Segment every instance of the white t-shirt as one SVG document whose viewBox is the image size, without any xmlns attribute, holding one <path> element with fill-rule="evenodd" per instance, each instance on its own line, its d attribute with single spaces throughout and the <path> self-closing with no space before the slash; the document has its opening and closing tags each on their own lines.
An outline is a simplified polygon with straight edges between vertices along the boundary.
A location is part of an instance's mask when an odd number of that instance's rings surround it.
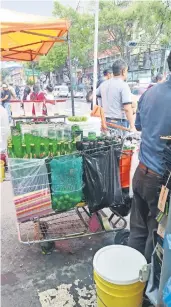
<svg viewBox="0 0 171 307">
<path fill-rule="evenodd" d="M 0 106 L 0 152 L 6 151 L 7 149 L 7 143 L 8 137 L 10 134 L 10 129 L 8 117 L 8 114 L 5 108 L 1 105 Z"/>
<path fill-rule="evenodd" d="M 126 116 L 124 110 L 124 104 L 132 104 L 132 101 L 131 92 L 128 84 L 125 82 L 119 77 L 114 77 L 102 83 L 98 88 L 96 92 L 97 97 L 101 97 L 102 101 L 102 106 L 104 110 L 105 116 L 106 117 L 118 119 L 126 119 Z"/>
</svg>

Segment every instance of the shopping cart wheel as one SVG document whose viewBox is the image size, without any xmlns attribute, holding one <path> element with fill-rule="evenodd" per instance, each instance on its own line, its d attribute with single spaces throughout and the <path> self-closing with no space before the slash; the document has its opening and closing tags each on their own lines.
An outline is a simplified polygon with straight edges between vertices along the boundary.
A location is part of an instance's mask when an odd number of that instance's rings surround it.
<svg viewBox="0 0 171 307">
<path fill-rule="evenodd" d="M 52 252 L 54 248 L 54 242 L 41 242 L 40 244 L 43 256 L 44 255 L 50 255 Z"/>
<path fill-rule="evenodd" d="M 114 244 L 121 245 L 128 245 L 128 241 L 130 233 L 130 231 L 126 229 L 123 229 L 123 230 L 116 232 L 114 239 Z"/>
</svg>

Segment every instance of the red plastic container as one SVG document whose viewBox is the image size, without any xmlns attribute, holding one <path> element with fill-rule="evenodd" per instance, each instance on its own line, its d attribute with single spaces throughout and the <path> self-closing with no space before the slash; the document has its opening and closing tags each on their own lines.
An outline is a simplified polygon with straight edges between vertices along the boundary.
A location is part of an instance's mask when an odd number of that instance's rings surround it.
<svg viewBox="0 0 171 307">
<path fill-rule="evenodd" d="M 0 153 L 0 160 L 4 161 L 4 165 L 6 166 L 6 154 L 4 153 Z"/>
<path fill-rule="evenodd" d="M 120 175 L 121 187 L 124 188 L 128 188 L 130 184 L 130 172 L 131 164 L 132 154 L 132 150 L 124 150 L 121 156 L 120 161 Z"/>
</svg>

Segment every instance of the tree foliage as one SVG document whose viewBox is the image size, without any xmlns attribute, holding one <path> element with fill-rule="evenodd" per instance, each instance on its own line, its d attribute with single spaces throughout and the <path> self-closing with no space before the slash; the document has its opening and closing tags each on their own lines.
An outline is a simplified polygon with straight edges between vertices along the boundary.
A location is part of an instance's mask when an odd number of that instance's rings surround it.
<svg viewBox="0 0 171 307">
<path fill-rule="evenodd" d="M 119 5 L 112 1 L 106 1 L 104 0 L 100 2 L 100 24 L 99 28 L 101 36 L 101 48 L 105 49 L 112 44 L 118 47 L 121 55 L 124 55 L 128 49 L 126 46 L 127 42 L 132 40 L 136 40 L 139 45 L 143 45 L 146 49 L 150 48 L 156 44 L 160 45 L 167 44 L 171 41 L 171 9 L 169 5 L 169 1 L 164 1 L 160 0 L 156 1 L 135 1 L 127 2 L 121 1 Z M 105 38 L 104 34 L 107 34 Z"/>
<path fill-rule="evenodd" d="M 94 18 L 92 14 L 87 13 L 81 14 L 72 8 L 61 5 L 57 0 L 54 4 L 54 13 L 53 11 L 54 16 L 55 16 L 68 19 L 71 23 L 70 33 L 71 45 L 71 55 L 72 59 L 77 59 L 79 63 L 81 66 L 85 66 L 87 64 L 89 51 L 92 50 L 93 45 L 94 23 Z"/>
<path fill-rule="evenodd" d="M 143 46 L 143 51 L 155 49 L 155 45 L 168 45 L 171 41 L 171 0 L 145 1 L 128 1 L 100 0 L 99 23 L 99 49 L 101 51 L 112 48 L 113 46 L 117 47 L 121 55 L 128 58 L 133 49 L 129 49 L 126 42 L 133 40 L 137 41 L 139 46 Z M 72 8 L 63 5 L 56 1 L 54 4 L 54 16 L 61 18 L 67 18 L 71 23 L 70 33 L 71 45 L 71 58 L 78 63 L 78 66 L 87 67 L 91 64 L 90 54 L 93 54 L 94 42 L 94 16 L 90 10 L 86 13 L 80 13 Z M 51 50 L 48 55 L 41 58 L 39 62 L 39 68 L 43 71 L 47 72 L 57 70 L 66 63 L 67 57 L 67 44 L 56 44 Z M 91 5 L 93 8 L 93 3 L 91 0 Z"/>
<path fill-rule="evenodd" d="M 60 68 L 65 63 L 67 56 L 67 47 L 66 43 L 62 43 L 64 44 L 57 44 L 49 51 L 48 55 L 41 57 L 39 63 L 39 67 L 41 71 L 47 72 L 51 72 Z"/>
</svg>

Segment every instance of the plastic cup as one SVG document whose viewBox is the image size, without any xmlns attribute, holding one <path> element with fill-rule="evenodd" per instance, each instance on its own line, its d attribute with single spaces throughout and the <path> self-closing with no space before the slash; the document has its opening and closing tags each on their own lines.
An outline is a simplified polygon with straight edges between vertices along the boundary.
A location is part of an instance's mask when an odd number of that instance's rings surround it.
<svg viewBox="0 0 171 307">
<path fill-rule="evenodd" d="M 15 117 L 20 116 L 21 112 L 21 102 L 12 102 L 11 105 L 12 116 L 14 117 L 17 116 Z"/>
<path fill-rule="evenodd" d="M 24 110 L 25 116 L 32 116 L 33 102 L 24 102 Z"/>
<path fill-rule="evenodd" d="M 54 116 L 54 105 L 50 103 L 46 103 L 47 113 L 48 116 Z"/>
<path fill-rule="evenodd" d="M 35 114 L 37 116 L 42 116 L 43 110 L 43 102 L 34 102 Z"/>
</svg>

